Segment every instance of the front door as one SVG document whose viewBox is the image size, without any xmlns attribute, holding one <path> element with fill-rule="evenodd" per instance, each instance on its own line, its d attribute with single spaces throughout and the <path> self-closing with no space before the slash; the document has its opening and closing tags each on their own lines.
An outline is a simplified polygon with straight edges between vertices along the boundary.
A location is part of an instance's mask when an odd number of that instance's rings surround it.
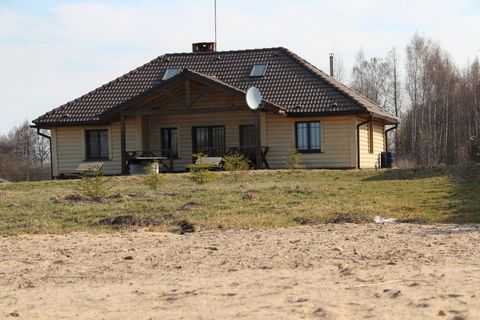
<svg viewBox="0 0 480 320">
<path fill-rule="evenodd" d="M 225 126 L 204 126 L 202 127 L 192 127 L 192 150 L 194 154 L 198 153 L 202 153 L 207 155 L 211 157 L 216 156 L 223 156 L 226 150 L 225 135 Z"/>
</svg>

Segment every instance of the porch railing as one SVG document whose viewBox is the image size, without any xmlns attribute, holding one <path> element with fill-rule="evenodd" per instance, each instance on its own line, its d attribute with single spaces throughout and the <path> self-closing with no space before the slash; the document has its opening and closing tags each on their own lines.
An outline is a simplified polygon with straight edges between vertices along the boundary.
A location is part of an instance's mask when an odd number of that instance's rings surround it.
<svg viewBox="0 0 480 320">
<path fill-rule="evenodd" d="M 126 157 L 127 164 L 136 163 L 134 162 L 149 160 L 155 161 L 156 160 L 161 162 L 169 171 L 173 171 L 174 167 L 174 162 L 177 158 L 172 154 L 174 154 L 172 150 L 135 150 L 131 151 L 126 151 Z M 245 146 L 241 147 L 236 146 L 232 147 L 210 148 L 197 150 L 197 153 L 203 153 L 210 157 L 217 156 L 221 157 L 229 154 L 238 153 L 242 154 L 250 160 L 252 165 L 255 166 L 256 162 L 256 146 Z M 261 146 L 261 154 L 263 166 L 268 169 L 270 168 L 266 158 L 269 148 L 268 146 Z M 192 153 L 192 163 L 195 161 Z"/>
</svg>

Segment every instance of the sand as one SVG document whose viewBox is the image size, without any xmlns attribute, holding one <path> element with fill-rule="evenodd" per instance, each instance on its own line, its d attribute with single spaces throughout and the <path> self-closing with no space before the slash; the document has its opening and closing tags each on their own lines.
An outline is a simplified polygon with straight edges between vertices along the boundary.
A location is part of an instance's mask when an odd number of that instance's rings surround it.
<svg viewBox="0 0 480 320">
<path fill-rule="evenodd" d="M 381 224 L 327 224 L 323 225 L 280 229 L 252 230 L 202 231 L 183 235 L 150 232 L 143 230 L 109 234 L 30 235 L 0 238 L 0 318 L 37 319 L 311 319 L 480 319 L 480 226 Z"/>
</svg>

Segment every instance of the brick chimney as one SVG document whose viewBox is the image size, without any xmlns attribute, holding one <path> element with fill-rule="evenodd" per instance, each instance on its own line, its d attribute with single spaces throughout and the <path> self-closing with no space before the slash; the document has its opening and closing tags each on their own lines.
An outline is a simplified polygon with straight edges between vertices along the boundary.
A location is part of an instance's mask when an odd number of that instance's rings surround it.
<svg viewBox="0 0 480 320">
<path fill-rule="evenodd" d="M 215 52 L 216 50 L 216 43 L 214 42 L 201 42 L 197 43 L 193 43 L 192 46 L 192 52 Z"/>
</svg>

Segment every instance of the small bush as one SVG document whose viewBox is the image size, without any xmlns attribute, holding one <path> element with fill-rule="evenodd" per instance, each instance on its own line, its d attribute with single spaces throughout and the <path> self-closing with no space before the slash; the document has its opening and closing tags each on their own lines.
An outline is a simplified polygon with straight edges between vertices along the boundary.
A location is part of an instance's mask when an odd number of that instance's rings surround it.
<svg viewBox="0 0 480 320">
<path fill-rule="evenodd" d="M 224 156 L 223 161 L 224 159 L 224 168 L 228 171 L 233 171 L 234 175 L 235 182 L 237 182 L 239 177 L 240 172 L 245 172 L 245 171 L 250 169 L 250 160 L 243 155 L 235 152 L 235 153 L 228 155 Z"/>
<path fill-rule="evenodd" d="M 79 185 L 79 192 L 84 196 L 98 201 L 104 199 L 107 195 L 108 190 L 113 187 L 109 182 L 109 180 L 103 176 L 102 170 L 95 170 L 92 175 L 82 175 Z"/>
<path fill-rule="evenodd" d="M 305 167 L 301 164 L 300 163 L 302 159 L 301 155 L 298 151 L 297 149 L 290 149 L 288 152 L 288 157 L 286 161 L 285 162 L 286 167 L 293 170 L 300 169 L 304 168 Z"/>
<path fill-rule="evenodd" d="M 142 181 L 144 185 L 146 185 L 149 189 L 154 190 L 158 190 L 161 185 L 163 184 L 164 180 L 160 173 L 151 173 L 149 174 L 144 176 Z"/>
<path fill-rule="evenodd" d="M 199 184 L 203 184 L 213 179 L 213 173 L 209 170 L 214 166 L 210 163 L 205 163 L 199 162 L 201 163 L 192 164 L 189 168 L 191 172 L 191 173 L 190 177 L 192 181 Z M 198 160 L 200 158 L 206 157 L 206 155 L 202 154 L 196 154 L 192 155 Z"/>
</svg>

